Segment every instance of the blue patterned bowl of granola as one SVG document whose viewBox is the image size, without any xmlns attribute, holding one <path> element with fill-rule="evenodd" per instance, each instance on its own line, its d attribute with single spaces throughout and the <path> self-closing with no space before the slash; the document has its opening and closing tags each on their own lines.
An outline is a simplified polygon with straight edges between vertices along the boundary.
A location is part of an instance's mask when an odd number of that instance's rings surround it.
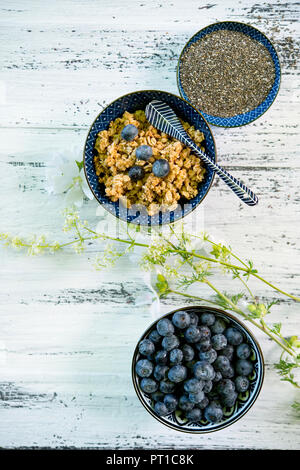
<svg viewBox="0 0 300 470">
<path fill-rule="evenodd" d="M 212 24 L 200 30 L 188 40 L 179 57 L 177 69 L 177 84 L 181 96 L 196 107 L 210 124 L 222 127 L 235 127 L 245 125 L 255 120 L 267 111 L 274 101 L 279 91 L 281 75 L 280 64 L 274 45 L 262 32 L 250 25 L 232 21 L 226 21 Z M 261 84 L 264 88 L 264 81 L 270 79 L 264 95 L 263 88 L 255 101 L 251 102 L 244 101 L 235 113 L 226 98 L 232 93 L 234 99 L 239 97 L 243 100 L 246 92 L 242 93 L 238 90 L 233 90 L 233 84 L 229 80 L 228 76 L 235 78 L 234 74 L 245 57 L 245 64 L 247 55 L 241 56 L 243 49 L 242 39 L 236 45 L 239 55 L 236 59 L 229 57 L 230 51 L 235 48 L 230 44 L 226 50 L 224 38 L 220 37 L 218 46 L 214 52 L 214 56 L 218 55 L 222 64 L 213 64 L 213 54 L 207 42 L 207 51 L 204 53 L 203 41 L 211 40 L 213 35 L 219 34 L 223 32 L 236 33 L 248 43 L 254 43 L 258 49 L 254 51 L 253 61 L 261 49 L 264 59 L 263 63 L 252 64 L 252 73 L 256 75 L 247 77 L 244 73 L 245 82 L 253 82 L 253 90 L 249 89 L 249 95 L 254 94 L 257 87 L 255 79 L 262 78 Z M 210 73 L 212 90 L 208 90 L 208 86 L 199 74 L 195 75 L 196 80 L 193 92 L 188 85 L 194 79 L 189 71 L 184 79 L 184 62 L 197 44 L 199 48 L 196 52 L 203 54 L 199 60 L 199 67 L 206 56 L 207 62 L 211 62 L 212 70 L 218 70 L 223 74 L 221 90 L 219 95 L 216 87 L 217 77 Z M 223 94 L 225 104 L 229 106 L 228 115 L 220 112 L 222 105 L 218 102 Z M 222 65 L 226 61 L 222 55 L 228 51 L 229 71 Z M 198 57 L 190 55 L 192 63 L 197 62 Z M 228 85 L 228 93 L 226 96 L 226 80 Z M 268 73 L 267 67 L 272 68 Z M 219 110 L 219 115 L 216 111 L 212 109 Z M 262 77 L 263 73 L 267 76 Z"/>
<path fill-rule="evenodd" d="M 173 223 L 189 214 L 202 202 L 210 189 L 214 178 L 214 171 L 205 166 L 202 162 L 178 141 L 160 133 L 148 123 L 144 115 L 146 104 L 155 99 L 167 102 L 185 124 L 191 136 L 214 161 L 216 161 L 216 148 L 212 133 L 205 119 L 193 106 L 183 99 L 170 93 L 156 90 L 147 90 L 130 93 L 119 98 L 107 106 L 95 119 L 88 133 L 84 149 L 84 167 L 86 178 L 90 188 L 98 202 L 108 211 L 121 220 L 139 225 L 149 226 Z M 127 172 L 137 161 L 135 150 L 142 143 L 152 147 L 154 160 L 162 157 L 169 160 L 170 172 L 166 178 L 157 179 L 151 172 L 151 160 L 147 162 L 138 161 L 138 165 L 143 165 L 145 176 L 143 180 L 132 183 Z M 136 124 L 139 133 L 133 141 L 125 142 L 120 133 L 126 124 Z"/>
</svg>

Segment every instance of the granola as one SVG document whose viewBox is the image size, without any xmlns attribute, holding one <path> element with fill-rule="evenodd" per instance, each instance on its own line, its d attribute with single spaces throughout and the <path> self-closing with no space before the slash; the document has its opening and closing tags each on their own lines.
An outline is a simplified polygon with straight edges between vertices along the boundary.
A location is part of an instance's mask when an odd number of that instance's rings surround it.
<svg viewBox="0 0 300 470">
<path fill-rule="evenodd" d="M 155 215 L 158 211 L 174 210 L 177 206 L 179 200 L 183 198 L 189 200 L 196 196 L 198 192 L 198 184 L 203 181 L 205 169 L 200 159 L 192 153 L 190 149 L 179 141 L 156 129 L 147 121 L 144 111 L 139 110 L 133 113 L 125 112 L 121 117 L 116 119 L 109 124 L 109 128 L 98 133 L 95 145 L 94 165 L 99 182 L 105 184 L 105 193 L 113 201 L 119 200 L 129 208 L 139 204 L 145 206 L 149 215 Z M 166 159 L 169 163 L 170 170 L 167 176 L 160 178 L 154 175 L 152 171 L 152 164 L 159 159 Z M 186 122 L 182 122 L 184 128 L 197 145 L 204 151 L 204 134 Z M 138 134 L 133 140 L 129 142 L 121 138 L 121 131 L 127 124 L 132 124 L 138 128 Z M 147 161 L 137 159 L 135 154 L 136 148 L 142 145 L 149 145 L 152 149 L 152 157 Z M 140 181 L 133 181 L 128 174 L 128 170 L 135 165 L 143 166 L 144 175 Z"/>
</svg>

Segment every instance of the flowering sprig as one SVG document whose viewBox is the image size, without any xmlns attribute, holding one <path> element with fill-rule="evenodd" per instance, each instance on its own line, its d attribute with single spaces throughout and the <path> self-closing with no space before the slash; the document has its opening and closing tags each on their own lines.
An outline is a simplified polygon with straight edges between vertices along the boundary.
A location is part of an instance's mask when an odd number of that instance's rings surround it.
<svg viewBox="0 0 300 470">
<path fill-rule="evenodd" d="M 28 254 L 35 255 L 49 252 L 53 253 L 71 245 L 76 253 L 84 252 L 86 242 L 97 241 L 104 241 L 109 242 L 102 253 L 97 256 L 94 265 L 97 270 L 113 266 L 117 260 L 138 248 L 144 248 L 140 261 L 142 269 L 158 272 L 155 288 L 160 298 L 171 294 L 193 299 L 206 304 L 214 305 L 238 314 L 258 328 L 280 347 L 282 352 L 279 361 L 274 365 L 282 380 L 287 381 L 299 389 L 294 372 L 300 368 L 300 356 L 299 352 L 300 342 L 296 335 L 287 338 L 282 335 L 282 327 L 281 323 L 267 324 L 265 318 L 271 314 L 271 309 L 278 301 L 277 299 L 267 304 L 259 300 L 253 293 L 248 284 L 251 278 L 255 278 L 272 288 L 276 292 L 300 303 L 300 298 L 287 292 L 261 277 L 251 260 L 243 260 L 233 252 L 231 248 L 223 243 L 217 243 L 210 238 L 208 234 L 202 234 L 198 235 L 190 234 L 174 225 L 169 226 L 169 233 L 157 230 L 154 236 L 143 243 L 137 240 L 140 229 L 130 224 L 123 225 L 124 238 L 112 236 L 91 229 L 87 221 L 81 221 L 78 213 L 74 208 L 65 210 L 65 219 L 63 231 L 72 233 L 73 239 L 65 243 L 49 242 L 45 236 L 35 236 L 25 239 L 4 233 L 0 234 L 0 239 L 7 246 L 18 249 L 26 249 Z M 241 283 L 243 290 L 233 294 L 221 291 L 214 283 L 214 276 L 218 271 Z M 213 295 L 209 298 L 203 298 L 187 292 L 191 286 L 199 283 L 206 284 L 212 291 Z M 195 243 L 195 239 L 200 242 L 200 250 Z M 209 248 L 205 252 L 202 248 L 204 244 Z"/>
</svg>

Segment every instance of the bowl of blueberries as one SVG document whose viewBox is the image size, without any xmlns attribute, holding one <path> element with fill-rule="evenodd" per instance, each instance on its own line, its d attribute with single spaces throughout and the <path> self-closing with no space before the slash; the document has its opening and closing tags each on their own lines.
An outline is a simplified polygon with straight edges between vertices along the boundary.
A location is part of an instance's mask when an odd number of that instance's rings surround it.
<svg viewBox="0 0 300 470">
<path fill-rule="evenodd" d="M 253 335 L 241 322 L 228 313 L 218 309 L 201 306 L 193 306 L 174 310 L 153 323 L 143 334 L 135 349 L 132 362 L 132 380 L 137 395 L 143 405 L 150 414 L 163 424 L 173 429 L 190 433 L 206 433 L 222 429 L 232 424 L 242 417 L 252 407 L 260 392 L 264 377 L 264 362 L 261 349 Z"/>
</svg>

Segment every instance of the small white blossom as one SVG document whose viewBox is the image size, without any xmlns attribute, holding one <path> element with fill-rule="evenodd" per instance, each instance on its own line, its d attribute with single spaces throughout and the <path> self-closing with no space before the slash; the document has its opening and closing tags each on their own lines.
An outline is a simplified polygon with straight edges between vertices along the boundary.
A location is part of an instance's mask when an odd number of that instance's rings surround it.
<svg viewBox="0 0 300 470">
<path fill-rule="evenodd" d="M 49 194 L 65 194 L 65 205 L 68 206 L 74 205 L 78 208 L 82 207 L 84 196 L 85 196 L 91 200 L 93 199 L 93 195 L 88 185 L 82 167 L 80 170 L 78 163 L 82 162 L 83 155 L 80 147 L 72 147 L 66 151 L 55 152 L 47 170 L 46 175 L 47 181 L 46 188 Z"/>
</svg>

